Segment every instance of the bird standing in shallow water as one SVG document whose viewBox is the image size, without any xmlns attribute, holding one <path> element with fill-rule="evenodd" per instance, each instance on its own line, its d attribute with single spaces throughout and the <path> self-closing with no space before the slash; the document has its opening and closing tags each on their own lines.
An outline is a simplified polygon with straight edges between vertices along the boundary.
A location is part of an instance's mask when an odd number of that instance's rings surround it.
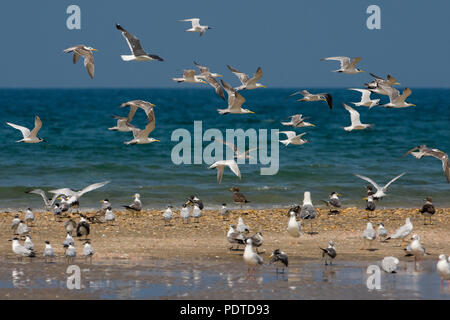
<svg viewBox="0 0 450 320">
<path fill-rule="evenodd" d="M 276 263 L 276 273 L 280 272 L 278 270 L 278 268 L 279 266 L 283 268 L 281 273 L 283 273 L 285 272 L 285 268 L 288 268 L 288 258 L 287 254 L 281 251 L 279 250 L 281 249 L 275 249 L 269 258 L 271 258 L 270 263 L 271 264 Z"/>
<path fill-rule="evenodd" d="M 361 250 L 365 249 L 367 240 L 369 242 L 369 246 L 368 250 L 371 250 L 371 245 L 372 241 L 376 239 L 376 232 L 371 222 L 368 222 L 366 228 L 363 233 L 363 246 L 359 249 Z"/>
<path fill-rule="evenodd" d="M 15 237 L 12 241 L 12 249 L 14 253 L 18 256 L 18 260 L 21 261 L 22 261 L 23 257 L 31 257 L 29 258 L 35 257 L 35 255 L 34 251 L 28 249 L 23 246 L 19 243 L 19 239 Z"/>
<path fill-rule="evenodd" d="M 91 264 L 92 264 L 92 257 L 94 254 L 94 248 L 93 250 L 92 246 L 89 241 L 86 241 L 83 250 L 83 255 L 85 258 L 87 262 L 88 258 Z"/>
<path fill-rule="evenodd" d="M 65 255 L 66 264 L 73 263 L 75 259 L 76 255 L 76 250 L 73 244 L 68 244 L 70 245 L 64 245 L 63 247 L 65 248 L 65 252 L 64 257 Z"/>
<path fill-rule="evenodd" d="M 43 256 L 45 260 L 45 262 L 52 262 L 52 258 L 56 257 L 55 256 L 53 248 L 52 248 L 50 243 L 47 239 L 45 242 L 45 248 L 43 254 Z"/>
<path fill-rule="evenodd" d="M 230 225 L 230 227 L 227 233 L 227 241 L 233 245 L 229 248 L 230 252 L 232 249 L 233 251 L 234 245 L 237 245 L 237 249 L 235 250 L 239 249 L 239 245 L 245 245 L 245 236 L 240 232 L 236 230 L 235 225 Z"/>
<path fill-rule="evenodd" d="M 333 241 L 329 241 L 328 243 L 328 247 L 326 249 L 322 248 L 319 248 L 323 251 L 322 254 L 323 259 L 324 257 L 325 265 L 328 265 L 328 260 L 330 265 L 332 264 L 332 260 L 335 258 L 337 254 L 335 246 Z"/>
<path fill-rule="evenodd" d="M 250 269 L 251 267 L 254 274 L 256 273 L 255 267 L 257 265 L 262 265 L 263 263 L 263 259 L 256 253 L 253 250 L 252 240 L 251 239 L 247 239 L 246 241 L 246 245 L 243 256 L 244 261 L 248 266 L 248 271 L 247 275 L 248 277 L 250 273 Z"/>
</svg>

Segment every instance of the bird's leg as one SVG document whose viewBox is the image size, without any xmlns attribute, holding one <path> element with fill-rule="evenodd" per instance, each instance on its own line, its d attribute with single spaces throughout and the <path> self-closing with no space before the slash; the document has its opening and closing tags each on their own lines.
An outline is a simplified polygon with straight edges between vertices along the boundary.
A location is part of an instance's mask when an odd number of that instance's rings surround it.
<svg viewBox="0 0 450 320">
<path fill-rule="evenodd" d="M 364 238 L 363 243 L 363 244 L 361 248 L 360 249 L 360 250 L 364 250 L 366 245 L 366 241 Z"/>
</svg>

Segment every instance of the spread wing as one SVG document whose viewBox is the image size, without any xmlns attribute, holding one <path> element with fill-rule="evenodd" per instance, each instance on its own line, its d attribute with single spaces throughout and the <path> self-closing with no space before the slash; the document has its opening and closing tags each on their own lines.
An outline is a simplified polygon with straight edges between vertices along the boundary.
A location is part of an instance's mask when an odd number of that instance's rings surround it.
<svg viewBox="0 0 450 320">
<path fill-rule="evenodd" d="M 23 137 L 25 138 L 30 136 L 30 130 L 28 128 L 11 123 L 7 122 L 6 123 L 6 124 L 20 131 L 21 131 Z"/>
<path fill-rule="evenodd" d="M 234 68 L 229 65 L 227 65 L 228 69 L 233 73 L 236 75 L 243 85 L 244 85 L 248 82 L 249 78 L 247 74 L 241 72 Z M 261 77 L 262 75 L 262 69 L 261 71 Z"/>
<path fill-rule="evenodd" d="M 405 174 L 407 173 L 405 172 L 397 176 L 387 183 L 383 188 L 383 190 L 386 190 L 389 186 L 391 184 L 395 181 L 401 177 Z"/>
<path fill-rule="evenodd" d="M 143 55 L 147 54 L 142 47 L 139 39 L 135 36 L 128 32 L 122 27 L 118 24 L 116 24 L 116 28 L 122 32 L 122 34 L 126 40 L 130 49 L 135 56 Z"/>
<path fill-rule="evenodd" d="M 31 131 L 30 136 L 31 137 L 36 137 L 37 135 L 37 134 L 41 128 L 42 127 L 42 123 L 41 119 L 37 116 L 35 116 L 35 126 L 33 130 Z"/>
<path fill-rule="evenodd" d="M 90 185 L 86 187 L 80 191 L 78 192 L 78 196 L 80 196 L 80 197 L 84 194 L 88 192 L 92 191 L 101 187 L 102 187 L 110 182 L 111 181 L 103 181 L 105 182 L 95 183 Z"/>
<path fill-rule="evenodd" d="M 343 104 L 344 108 L 348 111 L 349 111 L 352 125 L 354 125 L 361 124 L 360 119 L 360 115 L 356 110 L 344 103 Z"/>
<path fill-rule="evenodd" d="M 372 184 L 377 190 L 381 190 L 381 187 L 371 179 L 367 177 L 360 175 L 356 174 L 354 175 Z"/>
</svg>

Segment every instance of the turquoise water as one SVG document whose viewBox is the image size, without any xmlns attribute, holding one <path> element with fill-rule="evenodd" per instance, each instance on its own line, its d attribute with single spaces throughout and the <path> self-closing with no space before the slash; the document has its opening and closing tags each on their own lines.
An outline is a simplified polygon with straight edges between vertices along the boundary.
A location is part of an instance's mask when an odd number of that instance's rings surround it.
<svg viewBox="0 0 450 320">
<path fill-rule="evenodd" d="M 140 192 L 144 207 L 159 208 L 169 204 L 179 206 L 188 195 L 195 194 L 204 200 L 206 207 L 217 207 L 223 202 L 231 202 L 230 186 L 238 185 L 254 207 L 268 207 L 301 203 L 305 189 L 311 191 L 313 202 L 319 204 L 331 191 L 340 191 L 344 205 L 363 206 L 366 183 L 353 175 L 357 173 L 371 177 L 381 185 L 405 170 L 407 174 L 392 185 L 381 205 L 410 207 L 421 206 L 424 196 L 431 196 L 437 206 L 450 206 L 450 185 L 445 181 L 440 160 L 428 157 L 418 160 L 410 156 L 402 158 L 403 153 L 421 143 L 450 153 L 450 89 L 414 89 L 408 101 L 418 106 L 409 109 L 359 108 L 362 122 L 376 124 L 372 130 L 346 132 L 341 128 L 350 124 L 349 113 L 342 107 L 341 102 L 359 101 L 359 93 L 343 89 L 315 89 L 310 92 L 330 92 L 335 100 L 332 112 L 323 102 L 306 103 L 285 97 L 297 89 L 259 89 L 242 93 L 247 100 L 244 106 L 257 113 L 246 115 L 231 115 L 219 116 L 215 109 L 227 106 L 212 90 L 158 89 L 26 90 L 0 90 L 0 151 L 0 208 L 42 207 L 41 197 L 25 194 L 28 189 L 37 187 L 47 189 L 66 187 L 78 189 L 95 182 L 111 180 L 110 184 L 83 197 L 81 203 L 83 207 L 97 207 L 100 199 L 109 198 L 115 207 L 130 203 L 133 193 Z M 299 132 L 309 132 L 305 137 L 310 143 L 300 146 L 279 147 L 279 172 L 272 176 L 260 175 L 260 165 L 240 165 L 242 176 L 241 181 L 227 170 L 221 184 L 217 184 L 215 171 L 207 169 L 208 164 L 176 165 L 171 162 L 171 150 L 178 143 L 170 141 L 173 130 L 183 127 L 193 133 L 193 121 L 203 120 L 203 129 L 216 128 L 225 133 L 226 129 L 243 128 L 292 130 L 281 125 L 280 121 L 297 112 L 309 117 L 316 127 L 295 129 Z M 124 145 L 123 142 L 131 139 L 131 133 L 112 132 L 106 129 L 115 125 L 112 115 L 127 115 L 127 109 L 118 108 L 122 102 L 136 99 L 148 100 L 155 104 L 156 130 L 150 135 L 162 141 L 146 145 Z M 6 121 L 33 128 L 35 113 L 44 121 L 39 136 L 49 142 L 32 145 L 16 143 L 20 138 L 20 132 L 4 124 Z M 144 127 L 143 113 L 139 110 L 133 122 L 138 127 Z"/>
</svg>

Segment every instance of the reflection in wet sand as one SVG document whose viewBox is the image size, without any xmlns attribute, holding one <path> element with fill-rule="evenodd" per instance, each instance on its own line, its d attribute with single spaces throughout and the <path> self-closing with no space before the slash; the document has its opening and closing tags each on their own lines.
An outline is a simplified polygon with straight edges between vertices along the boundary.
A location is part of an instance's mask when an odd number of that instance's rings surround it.
<svg viewBox="0 0 450 320">
<path fill-rule="evenodd" d="M 66 265 L 56 263 L 43 267 L 38 263 L 24 263 L 19 265 L 7 260 L 0 260 L 0 298 L 29 298 L 29 289 L 33 289 L 34 298 L 52 299 L 61 298 L 96 299 L 100 298 L 119 299 L 295 299 L 355 299 L 450 299 L 450 291 L 447 286 L 441 288 L 434 261 L 424 261 L 416 266 L 410 262 L 401 262 L 396 274 L 381 273 L 381 290 L 369 290 L 366 285 L 368 275 L 366 271 L 369 265 L 379 265 L 379 262 L 358 262 L 338 261 L 331 266 L 325 266 L 319 262 L 309 262 L 293 261 L 286 273 L 276 273 L 270 266 L 263 266 L 254 277 L 246 278 L 245 265 L 221 261 L 153 261 L 139 261 L 139 264 L 121 261 L 114 266 L 113 261 L 98 261 L 88 266 L 81 264 L 82 290 L 67 290 L 66 285 Z"/>
</svg>

